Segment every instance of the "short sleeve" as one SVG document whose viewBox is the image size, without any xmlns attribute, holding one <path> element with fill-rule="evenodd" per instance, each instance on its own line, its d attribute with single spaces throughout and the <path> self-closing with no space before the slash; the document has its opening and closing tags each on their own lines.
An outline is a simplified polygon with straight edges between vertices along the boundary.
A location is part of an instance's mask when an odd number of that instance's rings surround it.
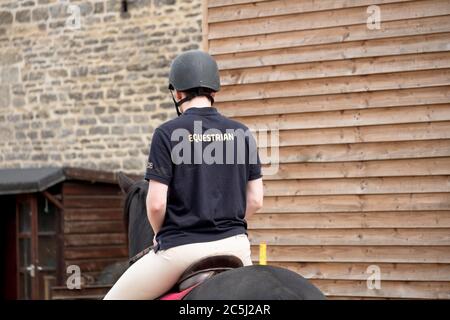
<svg viewBox="0 0 450 320">
<path fill-rule="evenodd" d="M 257 147 L 256 141 L 252 135 L 250 133 L 248 141 L 248 151 L 249 156 L 248 160 L 249 172 L 248 181 L 258 179 L 262 177 L 261 168 L 261 164 L 259 155 Z"/>
<path fill-rule="evenodd" d="M 152 138 L 150 150 L 145 176 L 145 180 L 154 180 L 160 182 L 164 184 L 169 185 L 171 181 L 173 172 L 173 165 L 171 157 L 171 146 L 169 138 L 161 131 L 163 130 L 157 128 L 154 133 Z"/>
</svg>

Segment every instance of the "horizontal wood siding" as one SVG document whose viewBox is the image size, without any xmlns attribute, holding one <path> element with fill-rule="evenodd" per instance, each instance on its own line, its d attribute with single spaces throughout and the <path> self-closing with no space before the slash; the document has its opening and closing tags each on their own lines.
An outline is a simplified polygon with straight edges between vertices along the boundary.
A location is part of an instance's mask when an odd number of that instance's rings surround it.
<svg viewBox="0 0 450 320">
<path fill-rule="evenodd" d="M 127 260 L 127 242 L 123 219 L 123 196 L 120 189 L 117 185 L 102 183 L 90 183 L 74 181 L 64 182 L 63 189 L 64 219 L 64 238 L 63 242 L 64 248 L 64 260 L 65 266 L 72 265 L 78 265 L 83 275 L 88 276 L 87 283 L 95 282 L 98 276 L 105 267 L 119 261 Z"/>
<path fill-rule="evenodd" d="M 276 174 L 270 174 L 270 166 L 263 164 L 265 196 L 264 207 L 248 222 L 253 259 L 258 260 L 258 243 L 267 242 L 267 263 L 288 268 L 308 278 L 332 299 L 429 298 L 450 299 L 450 0 L 349 0 L 327 1 L 301 0 L 208 0 L 204 13 L 204 49 L 209 51 L 218 62 L 223 86 L 216 98 L 216 105 L 223 114 L 248 125 L 251 129 L 270 128 L 279 130 L 279 166 Z M 371 30 L 367 27 L 368 5 L 378 5 L 381 13 L 381 29 Z M 381 272 L 381 289 L 369 289 L 366 282 L 369 276 L 368 267 L 377 265 Z M 262 161 L 268 160 L 268 148 L 260 148 Z"/>
</svg>

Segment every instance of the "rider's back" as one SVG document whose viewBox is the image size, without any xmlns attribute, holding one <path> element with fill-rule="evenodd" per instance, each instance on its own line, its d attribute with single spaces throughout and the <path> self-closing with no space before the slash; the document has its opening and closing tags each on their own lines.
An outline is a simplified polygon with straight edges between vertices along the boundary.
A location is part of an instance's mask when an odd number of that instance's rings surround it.
<svg viewBox="0 0 450 320">
<path fill-rule="evenodd" d="M 152 141 L 151 151 L 145 179 L 156 180 L 169 185 L 167 207 L 164 223 L 157 237 L 159 248 L 164 250 L 176 246 L 196 242 L 204 242 L 218 240 L 246 232 L 245 210 L 246 206 L 246 186 L 248 181 L 261 177 L 259 161 L 254 140 L 245 125 L 222 116 L 215 108 L 208 107 L 204 108 L 191 108 L 185 111 L 183 115 L 162 125 L 156 129 Z"/>
</svg>

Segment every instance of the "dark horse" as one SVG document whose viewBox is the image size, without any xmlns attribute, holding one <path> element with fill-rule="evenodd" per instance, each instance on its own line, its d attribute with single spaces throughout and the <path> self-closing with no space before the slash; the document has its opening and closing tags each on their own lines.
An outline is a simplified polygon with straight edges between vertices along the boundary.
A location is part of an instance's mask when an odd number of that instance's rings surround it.
<svg viewBox="0 0 450 320">
<path fill-rule="evenodd" d="M 294 272 L 279 267 L 254 265 L 234 269 L 220 273 L 201 283 L 190 291 L 183 299 L 188 300 L 231 300 L 291 300 L 324 299 L 324 295 L 314 286 L 301 276 Z M 128 231 L 129 253 L 130 258 L 134 257 L 153 244 L 153 232 L 147 217 L 145 200 L 148 190 L 148 183 L 144 180 L 135 182 L 120 172 L 119 177 L 119 183 L 122 190 L 126 195 L 124 211 L 124 220 Z"/>
</svg>

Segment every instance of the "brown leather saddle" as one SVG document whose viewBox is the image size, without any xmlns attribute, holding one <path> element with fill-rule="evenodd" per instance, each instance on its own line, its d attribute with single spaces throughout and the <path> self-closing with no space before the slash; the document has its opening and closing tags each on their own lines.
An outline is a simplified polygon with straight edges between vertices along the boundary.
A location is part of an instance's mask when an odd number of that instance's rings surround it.
<svg viewBox="0 0 450 320">
<path fill-rule="evenodd" d="M 206 257 L 194 263 L 187 268 L 180 277 L 172 291 L 183 291 L 204 281 L 219 273 L 244 266 L 240 258 L 232 255 L 216 255 L 212 256 Z M 129 260 L 129 264 L 131 265 L 153 249 L 149 247 L 137 254 Z"/>
<path fill-rule="evenodd" d="M 186 269 L 179 279 L 175 287 L 176 290 L 181 291 L 185 290 L 202 282 L 210 278 L 215 275 L 225 271 L 241 267 L 243 267 L 243 264 L 240 258 L 232 255 L 219 255 L 215 256 L 206 257 L 194 263 Z"/>
</svg>

